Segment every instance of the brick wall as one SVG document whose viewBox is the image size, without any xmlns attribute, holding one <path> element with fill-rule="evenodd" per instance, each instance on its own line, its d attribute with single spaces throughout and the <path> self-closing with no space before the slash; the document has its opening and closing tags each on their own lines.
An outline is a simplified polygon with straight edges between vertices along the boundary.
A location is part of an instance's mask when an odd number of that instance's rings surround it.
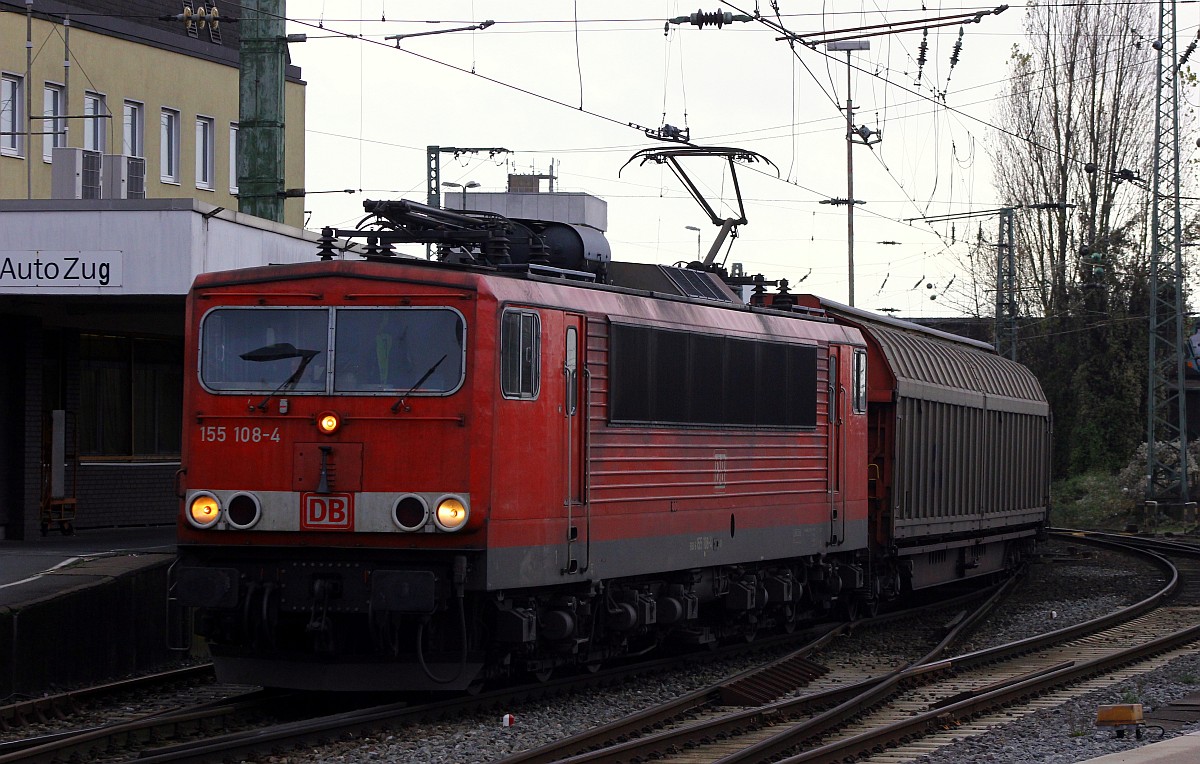
<svg viewBox="0 0 1200 764">
<path fill-rule="evenodd" d="M 180 501 L 174 494 L 174 476 L 179 467 L 178 463 L 84 464 L 79 469 L 77 528 L 173 524 Z"/>
</svg>

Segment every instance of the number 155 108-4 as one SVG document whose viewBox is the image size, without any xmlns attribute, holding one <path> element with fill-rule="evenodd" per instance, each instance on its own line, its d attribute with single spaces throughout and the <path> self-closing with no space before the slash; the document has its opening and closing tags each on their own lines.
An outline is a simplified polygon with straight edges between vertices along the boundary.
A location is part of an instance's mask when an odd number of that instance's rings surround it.
<svg viewBox="0 0 1200 764">
<path fill-rule="evenodd" d="M 239 426 L 209 425 L 200 427 L 200 436 L 201 442 L 229 442 L 244 443 L 281 442 L 278 427 L 270 428 Z"/>
</svg>

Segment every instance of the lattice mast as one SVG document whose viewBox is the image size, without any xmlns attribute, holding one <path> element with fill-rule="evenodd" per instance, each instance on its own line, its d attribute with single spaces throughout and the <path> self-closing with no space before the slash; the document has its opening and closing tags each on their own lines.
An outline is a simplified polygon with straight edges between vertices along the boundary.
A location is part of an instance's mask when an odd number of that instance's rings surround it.
<svg viewBox="0 0 1200 764">
<path fill-rule="evenodd" d="M 1007 207 L 999 209 L 999 228 L 997 244 L 997 256 L 995 324 L 994 334 L 995 340 L 995 347 L 998 353 L 1015 361 L 1017 356 L 1017 314 L 1018 310 L 1015 279 L 1014 207 Z"/>
<path fill-rule="evenodd" d="M 1189 502 L 1187 459 L 1186 410 L 1184 388 L 1183 324 L 1184 306 L 1179 199 L 1180 195 L 1179 98 L 1176 0 L 1160 0 L 1159 36 L 1155 46 L 1158 50 L 1151 236 L 1147 441 L 1147 476 L 1146 500 L 1179 506 Z"/>
</svg>

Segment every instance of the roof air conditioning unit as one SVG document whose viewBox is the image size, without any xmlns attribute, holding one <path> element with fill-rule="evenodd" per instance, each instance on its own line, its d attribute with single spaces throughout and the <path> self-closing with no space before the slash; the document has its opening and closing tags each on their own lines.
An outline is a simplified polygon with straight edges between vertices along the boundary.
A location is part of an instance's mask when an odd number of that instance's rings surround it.
<svg viewBox="0 0 1200 764">
<path fill-rule="evenodd" d="M 102 179 L 102 191 L 104 199 L 145 199 L 145 158 L 107 154 L 103 156 Z"/>
<path fill-rule="evenodd" d="M 101 172 L 102 158 L 99 152 L 70 147 L 55 147 L 52 156 L 52 182 L 51 197 L 57 199 L 101 199 Z"/>
<path fill-rule="evenodd" d="M 128 169 L 127 158 L 123 155 L 105 154 L 103 157 L 101 177 L 102 197 L 106 199 L 127 199 L 128 177 Z"/>
<path fill-rule="evenodd" d="M 140 157 L 126 157 L 127 161 L 127 196 L 131 199 L 146 199 L 145 186 L 145 159 Z"/>
</svg>

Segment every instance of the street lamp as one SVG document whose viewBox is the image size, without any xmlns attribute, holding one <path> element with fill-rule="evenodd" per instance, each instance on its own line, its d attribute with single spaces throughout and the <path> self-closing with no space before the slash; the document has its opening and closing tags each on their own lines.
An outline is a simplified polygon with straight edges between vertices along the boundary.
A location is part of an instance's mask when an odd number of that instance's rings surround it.
<svg viewBox="0 0 1200 764">
<path fill-rule="evenodd" d="M 836 40 L 826 43 L 827 50 L 831 52 L 844 51 L 846 55 L 847 73 L 847 87 L 845 113 L 847 128 L 847 196 L 843 203 L 847 206 L 848 280 L 848 302 L 852 308 L 855 304 L 854 230 L 853 222 L 854 206 L 863 203 L 854 198 L 853 177 L 853 147 L 856 134 L 864 144 L 871 145 L 870 137 L 873 131 L 860 132 L 855 129 L 853 116 L 854 108 L 851 96 L 851 52 L 870 50 L 870 42 L 866 40 Z M 829 203 L 838 204 L 838 200 L 833 200 Z"/>
<path fill-rule="evenodd" d="M 696 232 L 697 240 L 697 261 L 701 260 L 700 254 L 701 250 L 701 230 L 699 227 L 687 225 L 684 229 Z"/>
<path fill-rule="evenodd" d="M 454 182 L 445 181 L 440 184 L 444 187 L 461 189 L 462 199 L 461 209 L 465 211 L 467 209 L 466 202 L 466 193 L 468 189 L 479 188 L 481 184 L 475 181 L 469 181 L 465 184 L 466 185 Z"/>
</svg>

